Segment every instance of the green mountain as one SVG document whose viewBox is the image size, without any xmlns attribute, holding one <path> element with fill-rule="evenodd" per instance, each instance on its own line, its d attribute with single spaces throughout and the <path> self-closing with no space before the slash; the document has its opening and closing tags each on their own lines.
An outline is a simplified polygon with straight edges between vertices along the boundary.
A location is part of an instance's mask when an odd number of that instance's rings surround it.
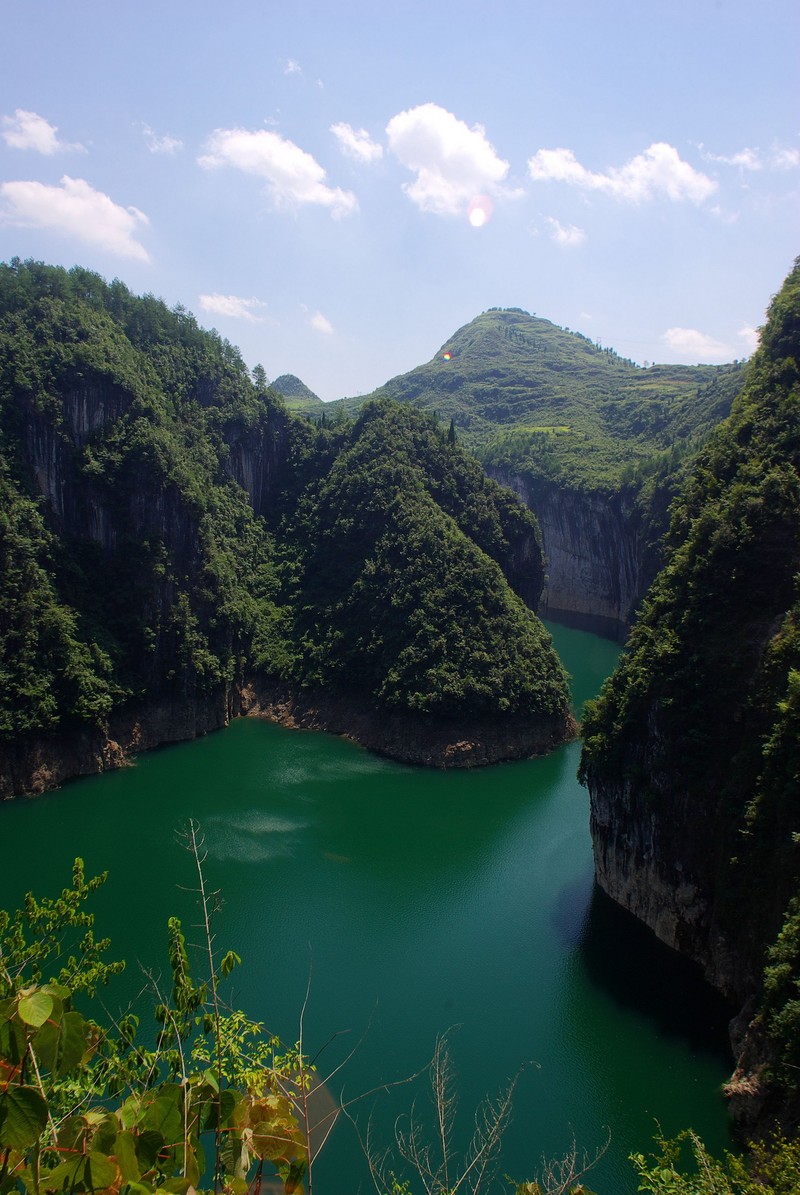
<svg viewBox="0 0 800 1195">
<path fill-rule="evenodd" d="M 283 398 L 290 411 L 319 417 L 326 406 L 321 399 L 295 375 L 289 374 L 282 374 L 271 383 L 271 389 Z"/>
<path fill-rule="evenodd" d="M 459 743 L 474 737 L 473 761 L 545 748 L 572 731 L 565 678 L 541 625 L 519 595 L 536 605 L 544 574 L 536 522 L 423 413 L 374 403 L 353 423 L 329 429 L 292 416 L 274 393 L 254 384 L 236 349 L 199 328 L 191 315 L 90 273 L 16 261 L 0 268 L 0 730 L 0 787 L 6 791 L 109 759 L 109 742 L 141 741 L 158 705 L 161 724 L 150 737 L 184 737 L 219 724 L 248 703 L 267 704 L 279 688 L 282 702 L 315 709 L 321 725 L 334 698 L 360 714 L 365 742 L 401 756 L 414 746 L 423 762 L 452 762 L 441 726 L 456 718 Z M 64 762 L 74 743 L 81 743 L 82 761 Z"/>
<path fill-rule="evenodd" d="M 731 415 L 700 453 L 688 483 L 674 505 L 665 563 L 646 598 L 618 670 L 585 718 L 582 772 L 590 790 L 598 880 L 612 896 L 648 923 L 667 942 L 698 960 L 711 980 L 742 1007 L 734 1041 L 741 1059 L 730 1091 L 744 1121 L 761 1129 L 776 1115 L 788 1131 L 800 1124 L 800 607 L 800 260 L 772 305 L 762 341 Z"/>
<path fill-rule="evenodd" d="M 556 620 L 623 639 L 629 630 L 631 617 L 659 566 L 660 543 L 668 526 L 668 507 L 691 460 L 716 425 L 727 415 L 745 377 L 743 365 L 640 367 L 582 336 L 518 309 L 485 311 L 450 337 L 429 362 L 384 384 L 372 397 L 388 397 L 433 413 L 460 443 L 475 453 L 490 475 L 518 493 L 539 519 L 548 566 L 541 609 Z M 353 414 L 364 400 L 347 399 L 329 405 L 328 418 L 338 409 Z"/>
<path fill-rule="evenodd" d="M 427 363 L 386 383 L 370 397 L 390 397 L 435 412 L 447 424 L 453 419 L 459 438 L 486 463 L 556 478 L 569 488 L 614 489 L 633 478 L 636 468 L 659 454 L 677 454 L 701 440 L 727 413 L 744 376 L 740 365 L 690 367 L 657 365 L 644 369 L 580 335 L 518 309 L 490 309 L 457 331 Z M 361 400 L 343 400 L 352 409 Z"/>
</svg>

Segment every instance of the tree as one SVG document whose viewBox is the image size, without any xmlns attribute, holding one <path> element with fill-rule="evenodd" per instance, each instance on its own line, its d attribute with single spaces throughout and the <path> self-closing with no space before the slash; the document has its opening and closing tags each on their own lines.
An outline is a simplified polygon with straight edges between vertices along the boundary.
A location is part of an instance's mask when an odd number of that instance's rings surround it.
<svg viewBox="0 0 800 1195">
<path fill-rule="evenodd" d="M 269 385 L 269 381 L 263 366 L 257 363 L 252 370 L 252 379 L 259 392 L 265 392 Z"/>
</svg>

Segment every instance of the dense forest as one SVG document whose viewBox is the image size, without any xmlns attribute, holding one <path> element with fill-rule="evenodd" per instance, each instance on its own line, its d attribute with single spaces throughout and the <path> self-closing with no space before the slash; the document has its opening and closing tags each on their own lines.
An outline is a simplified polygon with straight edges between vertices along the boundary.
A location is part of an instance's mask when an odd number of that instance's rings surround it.
<svg viewBox="0 0 800 1195">
<path fill-rule="evenodd" d="M 278 397 L 254 382 L 233 346 L 199 328 L 191 315 L 83 270 L 14 262 L 0 269 L 0 548 L 5 581 L 0 602 L 0 738 L 19 749 L 21 737 L 100 724 L 132 702 L 226 700 L 254 677 L 302 692 L 357 693 L 368 705 L 430 719 L 434 712 L 502 721 L 512 717 L 547 721 L 547 736 L 562 737 L 570 728 L 566 682 L 547 635 L 533 613 L 544 573 L 534 517 L 491 481 L 433 418 L 408 408 L 372 403 L 354 420 L 328 428 L 289 415 Z"/>
<path fill-rule="evenodd" d="M 649 593 L 619 668 L 585 716 L 582 772 L 592 797 L 593 835 L 600 882 L 674 946 L 700 961 L 715 984 L 745 1007 L 736 1032 L 741 1061 L 730 1091 L 743 1123 L 762 1128 L 775 1118 L 791 1131 L 800 1125 L 800 855 L 800 721 L 800 607 L 797 588 L 800 550 L 800 262 L 772 304 L 759 349 L 732 414 L 699 455 L 689 481 L 674 504 L 665 565 Z"/>
</svg>

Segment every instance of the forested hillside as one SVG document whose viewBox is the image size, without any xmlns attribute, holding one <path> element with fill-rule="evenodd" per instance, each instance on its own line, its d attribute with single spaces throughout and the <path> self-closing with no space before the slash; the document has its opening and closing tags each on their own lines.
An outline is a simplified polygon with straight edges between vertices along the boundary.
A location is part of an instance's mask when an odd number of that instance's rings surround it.
<svg viewBox="0 0 800 1195">
<path fill-rule="evenodd" d="M 674 462 L 702 440 L 730 410 L 731 403 L 742 382 L 742 366 L 640 366 L 576 333 L 518 309 L 491 309 L 450 336 L 431 361 L 387 382 L 373 396 L 389 396 L 437 413 L 448 424 L 452 417 L 458 435 L 485 463 L 557 480 L 567 489 L 612 490 Z M 359 400 L 346 400 L 347 407 Z"/>
<path fill-rule="evenodd" d="M 743 381 L 743 364 L 689 367 L 658 365 L 643 368 L 582 336 L 519 309 L 490 309 L 457 331 L 428 363 L 391 380 L 375 392 L 434 413 L 481 461 L 490 475 L 518 493 L 539 519 L 549 569 L 541 609 L 557 620 L 625 639 L 633 612 L 660 564 L 659 546 L 668 524 L 668 507 L 692 459 L 714 427 L 727 416 Z M 304 412 L 313 418 L 330 420 L 337 411 L 356 411 L 364 399 L 347 399 L 322 409 L 305 405 Z"/>
<path fill-rule="evenodd" d="M 565 679 L 540 624 L 509 583 L 535 606 L 544 572 L 535 522 L 423 413 L 373 405 L 354 423 L 327 429 L 290 416 L 280 399 L 252 381 L 236 349 L 199 328 L 191 315 L 90 273 L 16 261 L 0 269 L 0 548 L 4 581 L 0 604 L 0 737 L 18 754 L 26 737 L 105 725 L 110 715 L 138 703 L 215 703 L 217 720 L 229 716 L 245 683 L 255 676 L 301 692 L 356 693 L 369 706 L 422 717 L 434 710 L 461 717 L 545 719 L 556 740 L 569 730 Z"/>
<path fill-rule="evenodd" d="M 618 670 L 586 715 L 582 771 L 590 791 L 598 878 L 609 893 L 652 926 L 663 939 L 700 961 L 714 984 L 744 1005 L 736 1045 L 742 1052 L 733 1092 L 741 1113 L 762 1126 L 776 1112 L 788 1128 L 800 1124 L 800 903 L 800 719 L 800 272 L 799 262 L 773 303 L 759 349 L 731 416 L 700 454 L 690 480 L 673 509 L 666 564 L 649 593 Z"/>
</svg>

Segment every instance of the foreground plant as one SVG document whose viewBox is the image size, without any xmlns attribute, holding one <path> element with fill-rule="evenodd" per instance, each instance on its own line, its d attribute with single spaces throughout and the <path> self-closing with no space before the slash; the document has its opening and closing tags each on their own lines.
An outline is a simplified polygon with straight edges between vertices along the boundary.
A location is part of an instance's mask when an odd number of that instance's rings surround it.
<svg viewBox="0 0 800 1195">
<path fill-rule="evenodd" d="M 648 1159 L 643 1154 L 633 1154 L 631 1159 L 639 1179 L 638 1191 L 656 1195 L 796 1195 L 800 1190 L 800 1141 L 787 1141 L 781 1137 L 751 1145 L 748 1155 L 738 1155 L 727 1152 L 722 1160 L 712 1157 L 698 1135 L 690 1129 L 673 1139 L 657 1138 L 658 1154 Z"/>
<path fill-rule="evenodd" d="M 94 940 L 92 915 L 85 911 L 84 900 L 105 881 L 105 874 L 86 881 L 82 861 L 76 859 L 72 885 L 56 900 L 28 898 L 16 914 L 0 913 L 0 1195 L 13 1191 L 30 1195 L 111 1193 L 184 1195 L 206 1183 L 210 1191 L 241 1195 L 260 1188 L 264 1169 L 281 1177 L 287 1195 L 313 1189 L 309 1139 L 314 1129 L 329 1130 L 337 1113 L 329 1113 L 327 1126 L 312 1125 L 309 1098 L 317 1079 L 300 1046 L 287 1049 L 260 1024 L 224 1006 L 219 986 L 240 960 L 232 951 L 218 960 L 212 931 L 213 895 L 206 892 L 202 872 L 203 847 L 195 826 L 189 826 L 188 843 L 198 865 L 200 905 L 208 974 L 202 982 L 194 981 L 180 921 L 168 922 L 172 990 L 154 1010 L 160 1027 L 154 1047 L 137 1044 L 138 1018 L 129 1014 L 108 1027 L 101 1027 L 75 1007 L 76 994 L 92 994 L 124 965 L 101 960 L 109 942 Z M 45 970 L 61 963 L 55 976 L 43 982 Z"/>
</svg>

